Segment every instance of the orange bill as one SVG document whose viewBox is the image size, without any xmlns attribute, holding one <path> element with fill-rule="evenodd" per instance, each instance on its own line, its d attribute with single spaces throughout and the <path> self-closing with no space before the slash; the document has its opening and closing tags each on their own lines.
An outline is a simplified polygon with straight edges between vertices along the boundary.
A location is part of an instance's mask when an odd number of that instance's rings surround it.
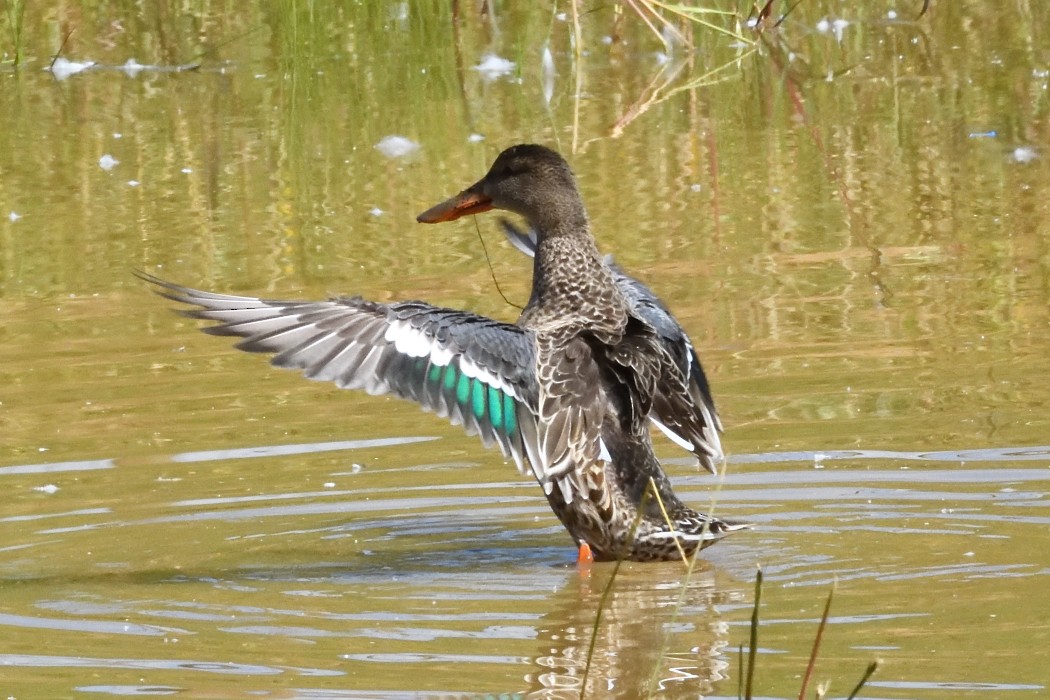
<svg viewBox="0 0 1050 700">
<path fill-rule="evenodd" d="M 421 223 L 438 223 L 452 221 L 463 216 L 482 213 L 493 209 L 492 199 L 470 188 L 455 196 L 428 209 L 417 217 L 417 221 Z"/>
</svg>

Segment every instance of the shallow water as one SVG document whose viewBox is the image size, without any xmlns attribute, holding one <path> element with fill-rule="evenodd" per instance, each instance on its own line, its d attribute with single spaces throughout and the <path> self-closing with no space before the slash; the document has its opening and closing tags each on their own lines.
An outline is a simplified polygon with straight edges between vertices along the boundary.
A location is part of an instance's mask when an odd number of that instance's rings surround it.
<svg viewBox="0 0 1050 700">
<path fill-rule="evenodd" d="M 756 697 L 795 698 L 828 589 L 837 587 L 815 681 L 832 679 L 831 697 L 846 696 L 872 658 L 882 659 L 866 698 L 1044 697 L 1050 638 L 1045 592 L 1050 566 L 1050 364 L 1050 237 L 1047 11 L 1042 4 L 939 4 L 921 21 L 894 5 L 804 4 L 754 51 L 725 36 L 697 34 L 698 51 L 666 54 L 636 17 L 586 12 L 578 62 L 567 17 L 504 7 L 485 17 L 460 4 L 439 11 L 379 2 L 361 8 L 264 11 L 201 7 L 192 14 L 101 5 L 26 10 L 23 65 L 0 64 L 0 482 L 0 693 L 12 698 L 182 694 L 203 697 L 390 698 L 449 695 L 578 698 L 598 605 L 613 567 L 577 571 L 570 542 L 538 491 L 495 453 L 407 403 L 346 392 L 281 371 L 199 332 L 129 274 L 136 267 L 203 289 L 295 299 L 344 292 L 381 300 L 418 298 L 513 319 L 491 279 L 518 305 L 527 297 L 529 265 L 503 242 L 493 215 L 442 227 L 417 227 L 414 215 L 479 177 L 500 147 L 526 139 L 559 146 L 576 168 L 601 247 L 659 291 L 691 333 L 709 372 L 727 429 L 728 473 L 723 482 L 695 471 L 669 441 L 657 442 L 680 497 L 698 507 L 757 524 L 707 551 L 688 580 L 680 563 L 622 566 L 601 612 L 586 697 L 737 697 L 739 646 L 747 641 L 756 565 L 765 573 Z M 63 56 L 98 67 L 62 77 L 43 70 L 70 28 Z M 506 75 L 475 71 L 490 54 L 515 63 Z M 404 155 L 384 154 L 394 135 L 418 146 Z M 838 38 L 821 19 L 847 18 Z M 116 70 L 130 58 L 158 69 Z M 198 60 L 198 71 L 167 70 Z"/>
</svg>

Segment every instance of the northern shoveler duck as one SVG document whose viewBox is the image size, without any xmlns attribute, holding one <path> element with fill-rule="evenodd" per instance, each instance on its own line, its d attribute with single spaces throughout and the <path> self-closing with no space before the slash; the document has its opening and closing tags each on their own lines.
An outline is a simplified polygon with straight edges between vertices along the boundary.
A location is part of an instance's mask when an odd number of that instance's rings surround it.
<svg viewBox="0 0 1050 700">
<path fill-rule="evenodd" d="M 236 346 L 244 351 L 274 353 L 273 365 L 301 370 L 310 379 L 334 381 L 341 387 L 404 397 L 480 436 L 486 445 L 498 444 L 524 474 L 531 473 L 542 487 L 552 509 L 584 552 L 588 549 L 597 560 L 669 560 L 693 553 L 747 524 L 717 519 L 692 510 L 677 498 L 653 451 L 649 427 L 651 421 L 714 473 L 723 456 L 718 434 L 721 426 L 706 378 L 693 347 L 682 328 L 651 290 L 599 255 L 574 177 L 564 158 L 546 147 L 524 143 L 504 150 L 479 182 L 417 217 L 421 223 L 438 223 L 497 208 L 522 215 L 530 227 L 527 234 L 505 223 L 507 239 L 535 259 L 531 297 L 515 325 L 418 301 L 383 304 L 352 296 L 320 301 L 279 301 L 198 291 L 141 273 L 166 298 L 197 307 L 184 314 L 218 323 L 203 329 L 207 333 L 245 338 Z"/>
</svg>

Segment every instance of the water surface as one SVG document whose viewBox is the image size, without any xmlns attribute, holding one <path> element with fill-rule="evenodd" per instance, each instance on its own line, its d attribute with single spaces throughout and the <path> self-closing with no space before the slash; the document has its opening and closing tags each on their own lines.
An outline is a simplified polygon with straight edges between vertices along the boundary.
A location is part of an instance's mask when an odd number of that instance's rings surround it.
<svg viewBox="0 0 1050 700">
<path fill-rule="evenodd" d="M 203 334 L 129 274 L 134 267 L 203 289 L 298 299 L 345 292 L 379 300 L 418 298 L 509 319 L 524 299 L 530 266 L 502 240 L 493 215 L 438 228 L 415 225 L 415 214 L 479 178 L 500 148 L 522 140 L 558 146 L 576 169 L 601 247 L 657 289 L 695 339 L 728 428 L 729 472 L 723 483 L 695 471 L 670 442 L 657 443 L 680 495 L 692 505 L 757 524 L 707 552 L 687 580 L 680 563 L 623 566 L 601 616 L 586 696 L 736 697 L 738 646 L 747 640 L 756 565 L 766 572 L 757 695 L 795 698 L 827 590 L 838 582 L 817 680 L 832 679 L 831 696 L 845 696 L 873 657 L 884 663 L 865 692 L 875 698 L 1043 697 L 1050 630 L 1044 602 L 1050 563 L 1050 364 L 1049 48 L 1044 4 L 937 3 L 926 18 L 899 4 L 802 3 L 777 32 L 743 38 L 697 31 L 694 49 L 662 46 L 636 17 L 602 7 L 583 14 L 577 40 L 568 8 L 425 8 L 401 2 L 334 8 L 160 10 L 100 4 L 26 9 L 17 68 L 9 15 L 0 24 L 0 382 L 0 667 L 5 698 L 141 695 L 335 698 L 503 695 L 578 698 L 598 603 L 613 568 L 575 569 L 570 542 L 538 491 L 495 453 L 412 405 L 305 381 Z M 67 75 L 45 70 L 67 34 L 62 56 L 95 67 Z M 408 153 L 390 156 L 390 136 L 411 141 Z"/>
</svg>

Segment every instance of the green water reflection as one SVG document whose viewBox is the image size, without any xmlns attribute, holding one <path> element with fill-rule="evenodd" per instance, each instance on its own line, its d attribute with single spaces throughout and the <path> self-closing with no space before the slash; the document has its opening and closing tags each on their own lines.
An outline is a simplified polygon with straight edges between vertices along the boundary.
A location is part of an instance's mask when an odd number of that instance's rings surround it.
<svg viewBox="0 0 1050 700">
<path fill-rule="evenodd" d="M 434 229 L 414 224 L 416 213 L 475 180 L 504 145 L 533 140 L 561 148 L 576 169 L 601 247 L 659 291 L 697 342 L 728 428 L 724 444 L 737 456 L 719 512 L 758 520 L 759 530 L 714 549 L 676 619 L 678 569 L 631 569 L 602 640 L 602 677 L 627 698 L 644 691 L 655 666 L 666 697 L 735 694 L 735 645 L 743 640 L 753 563 L 770 572 L 763 695 L 794 697 L 825 583 L 842 580 L 822 669 L 841 693 L 875 654 L 887 660 L 873 695 L 951 699 L 990 683 L 993 696 L 1035 697 L 1043 693 L 1050 629 L 1030 608 L 1044 593 L 1050 543 L 1046 507 L 1050 458 L 1011 463 L 1001 449 L 1050 444 L 1050 203 L 1050 9 L 1043 3 L 936 3 L 927 17 L 896 3 L 800 3 L 778 33 L 744 34 L 755 46 L 705 31 L 669 54 L 636 17 L 609 4 L 583 13 L 575 40 L 570 6 L 397 3 L 152 6 L 66 3 L 27 6 L 20 37 L 0 12 L 0 443 L 0 588 L 5 692 L 23 698 L 167 685 L 213 696 L 294 692 L 547 692 L 573 685 L 601 583 L 565 569 L 568 542 L 535 488 L 472 439 L 403 403 L 342 392 L 276 370 L 194 330 L 129 274 L 136 267 L 200 288 L 303 299 L 343 291 L 381 300 L 419 298 L 509 319 L 517 313 L 495 293 L 493 274 L 512 303 L 526 299 L 529 268 L 486 217 Z M 178 462 L 181 453 L 418 436 L 437 440 L 288 456 Z M 894 458 L 777 462 L 771 453 L 852 450 L 915 452 L 981 449 L 990 453 L 930 464 Z M 45 70 L 65 38 L 63 57 L 99 66 L 61 79 Z M 711 481 L 672 467 L 693 505 L 706 504 Z M 375 146 L 394 134 L 419 145 L 409 156 L 390 158 Z M 197 71 L 119 70 L 130 58 L 157 68 L 200 62 Z M 476 69 L 491 54 L 514 63 L 500 76 Z M 40 471 L 22 467 L 76 461 L 107 468 Z M 820 475 L 836 472 L 857 489 L 830 488 Z M 965 475 L 1002 469 L 1000 484 Z M 837 37 L 820 20 L 848 19 Z M 117 622 L 157 635 L 114 632 Z"/>
</svg>

